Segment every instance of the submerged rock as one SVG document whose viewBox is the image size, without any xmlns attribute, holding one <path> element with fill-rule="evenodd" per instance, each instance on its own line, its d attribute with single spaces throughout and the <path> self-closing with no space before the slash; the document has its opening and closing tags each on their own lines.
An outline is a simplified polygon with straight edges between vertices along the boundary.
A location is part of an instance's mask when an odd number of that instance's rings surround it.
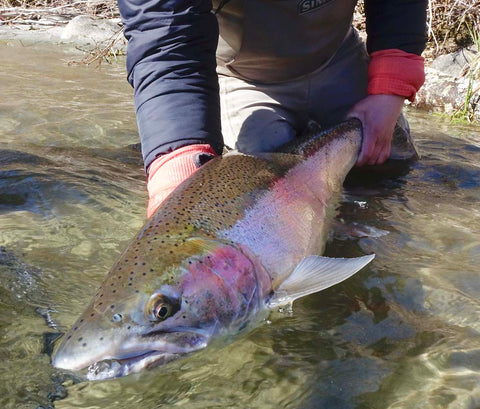
<svg viewBox="0 0 480 409">
<path fill-rule="evenodd" d="M 2 287 L 12 292 L 20 301 L 24 296 L 37 289 L 37 279 L 41 274 L 41 270 L 37 267 L 29 265 L 20 260 L 10 251 L 5 246 L 0 246 L 0 271 L 2 275 L 0 282 Z"/>
</svg>

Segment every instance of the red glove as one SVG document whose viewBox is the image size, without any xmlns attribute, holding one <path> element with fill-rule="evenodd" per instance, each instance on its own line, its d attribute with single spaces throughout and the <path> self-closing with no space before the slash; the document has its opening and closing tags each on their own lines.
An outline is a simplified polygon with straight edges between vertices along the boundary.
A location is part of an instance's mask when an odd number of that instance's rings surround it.
<svg viewBox="0 0 480 409">
<path fill-rule="evenodd" d="M 147 187 L 149 198 L 147 213 L 147 217 L 150 218 L 158 207 L 175 188 L 194 173 L 198 168 L 216 155 L 215 151 L 208 145 L 196 144 L 198 145 L 191 145 L 180 148 L 168 154 L 163 155 L 154 160 L 149 168 L 148 174 Z"/>
</svg>

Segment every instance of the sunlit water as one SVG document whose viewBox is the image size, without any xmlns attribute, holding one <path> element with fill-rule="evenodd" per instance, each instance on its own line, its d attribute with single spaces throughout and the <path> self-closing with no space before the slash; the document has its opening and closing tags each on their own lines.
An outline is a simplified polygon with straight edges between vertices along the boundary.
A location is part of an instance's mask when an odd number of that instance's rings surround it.
<svg viewBox="0 0 480 409">
<path fill-rule="evenodd" d="M 165 367 L 112 381 L 84 382 L 51 367 L 47 352 L 52 334 L 64 331 L 80 314 L 116 257 L 144 221 L 146 198 L 140 154 L 130 146 L 138 142 L 130 87 L 126 82 L 123 62 L 98 68 L 66 65 L 72 57 L 71 50 L 0 43 L 0 247 L 0 360 L 0 407 L 8 408 L 266 408 L 480 408 L 480 208 L 480 128 L 448 125 L 443 118 L 409 111 L 411 125 L 423 157 L 419 162 L 387 174 L 358 175 L 349 181 L 339 214 L 344 226 L 330 241 L 326 252 L 333 256 L 354 256 L 374 252 L 377 256 L 372 264 L 345 283 L 297 302 L 292 313 L 276 314 L 257 330 L 223 348 L 209 349 Z M 367 230 L 389 234 L 351 238 L 352 234 Z"/>
</svg>

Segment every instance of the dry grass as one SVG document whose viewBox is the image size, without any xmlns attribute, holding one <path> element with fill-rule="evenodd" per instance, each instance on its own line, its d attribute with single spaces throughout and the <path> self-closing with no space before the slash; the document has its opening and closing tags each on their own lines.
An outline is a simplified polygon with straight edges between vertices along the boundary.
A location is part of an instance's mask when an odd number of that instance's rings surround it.
<svg viewBox="0 0 480 409">
<path fill-rule="evenodd" d="M 453 51 L 459 48 L 473 44 L 472 33 L 480 33 L 480 0 L 429 0 L 428 13 L 428 22 L 427 22 L 429 42 L 429 49 L 438 54 Z"/>
<path fill-rule="evenodd" d="M 112 0 L 76 0 L 72 1 L 64 0 L 0 0 L 0 24 L 30 24 L 39 23 L 43 20 L 44 24 L 50 25 L 66 23 L 72 18 L 80 14 L 84 14 L 106 18 L 118 18 L 119 14 L 116 1 Z"/>
<path fill-rule="evenodd" d="M 69 60 L 68 65 L 94 65 L 98 67 L 105 61 L 110 64 L 114 59 L 115 61 L 119 55 L 124 55 L 124 51 L 120 50 L 116 44 L 121 44 L 124 40 L 123 32 L 123 28 L 121 28 L 116 32 L 115 32 L 109 40 L 104 44 L 100 46 L 96 46 L 92 48 L 85 50 L 78 49 L 83 52 L 83 57 L 79 60 Z"/>
</svg>

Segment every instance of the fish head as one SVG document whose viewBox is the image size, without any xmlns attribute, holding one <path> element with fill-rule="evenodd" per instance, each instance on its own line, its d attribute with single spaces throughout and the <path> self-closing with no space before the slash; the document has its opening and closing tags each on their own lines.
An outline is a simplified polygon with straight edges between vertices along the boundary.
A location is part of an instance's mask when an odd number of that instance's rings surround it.
<svg viewBox="0 0 480 409">
<path fill-rule="evenodd" d="M 213 337 L 232 333 L 244 327 L 263 306 L 266 295 L 270 290 L 271 282 L 267 274 L 243 251 L 229 243 L 190 239 L 174 249 L 165 253 L 171 255 L 163 259 L 139 257 L 132 268 L 125 260 L 132 259 L 131 255 L 123 255 L 113 267 L 88 307 L 61 341 L 54 354 L 53 365 L 59 368 L 76 371 L 87 368 L 87 379 L 103 379 L 122 376 L 151 367 L 157 366 L 206 347 Z"/>
</svg>

